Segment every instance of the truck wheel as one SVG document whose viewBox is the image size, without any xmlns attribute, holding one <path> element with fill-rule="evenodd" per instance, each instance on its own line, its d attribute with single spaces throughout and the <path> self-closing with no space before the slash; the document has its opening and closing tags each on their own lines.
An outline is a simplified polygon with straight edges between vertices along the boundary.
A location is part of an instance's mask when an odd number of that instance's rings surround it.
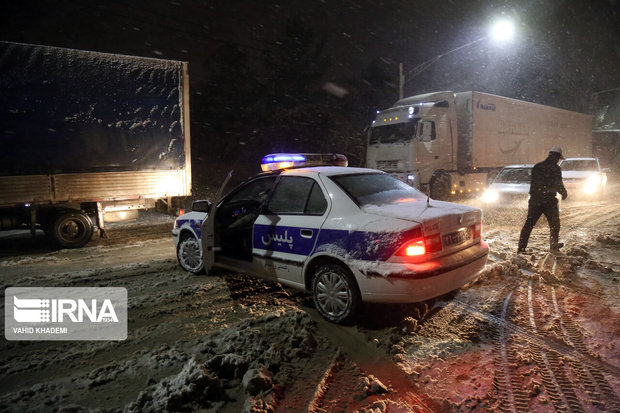
<svg viewBox="0 0 620 413">
<path fill-rule="evenodd" d="M 361 296 L 356 282 L 353 276 L 347 268 L 337 264 L 327 264 L 319 267 L 316 271 L 313 278 L 311 290 L 314 304 L 319 313 L 327 320 L 338 324 L 342 324 L 350 322 L 355 316 L 361 304 Z"/>
<path fill-rule="evenodd" d="M 440 173 L 433 176 L 430 183 L 430 197 L 434 199 L 441 200 L 448 200 L 450 192 L 450 187 L 451 179 L 449 175 L 445 173 Z"/>
<path fill-rule="evenodd" d="M 202 259 L 200 242 L 193 235 L 185 234 L 182 237 L 177 246 L 177 258 L 179 263 L 184 270 L 194 274 L 200 274 L 204 273 L 204 263 Z"/>
<path fill-rule="evenodd" d="M 73 211 L 62 214 L 55 220 L 51 230 L 52 237 L 57 244 L 64 248 L 78 248 L 87 244 L 93 236 L 94 228 L 91 219 L 86 215 L 80 212 Z"/>
</svg>

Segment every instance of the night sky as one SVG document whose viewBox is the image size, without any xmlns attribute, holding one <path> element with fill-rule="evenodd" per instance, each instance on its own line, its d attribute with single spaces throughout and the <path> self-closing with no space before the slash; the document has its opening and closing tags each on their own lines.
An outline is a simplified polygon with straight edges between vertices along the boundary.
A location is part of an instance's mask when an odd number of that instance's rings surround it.
<svg viewBox="0 0 620 413">
<path fill-rule="evenodd" d="M 3 1 L 0 23 L 2 40 L 189 61 L 192 98 L 192 139 L 197 148 L 194 155 L 209 160 L 209 152 L 200 148 L 225 134 L 235 145 L 217 147 L 220 161 L 229 161 L 250 136 L 257 142 L 256 151 L 298 149 L 312 140 L 299 126 L 279 125 L 268 119 L 272 111 L 318 133 L 328 133 L 332 142 L 345 135 L 355 137 L 357 143 L 345 142 L 344 151 L 357 152 L 363 147 L 363 129 L 376 109 L 386 108 L 398 98 L 398 62 L 404 63 L 405 73 L 424 61 L 487 35 L 489 23 L 498 16 L 511 18 L 517 24 L 517 36 L 503 47 L 486 40 L 443 57 L 418 76 L 406 79 L 405 96 L 440 90 L 476 90 L 592 114 L 594 93 L 620 87 L 620 3 L 615 0 L 520 1 L 516 2 L 484 0 L 462 1 L 383 1 L 349 0 L 333 1 L 303 0 L 280 1 L 191 1 L 113 0 L 109 1 Z M 335 85 L 346 93 L 338 96 L 326 92 L 325 84 Z M 231 120 L 216 122 L 227 117 L 214 108 L 225 108 Z M 270 85 L 273 94 L 257 105 Z M 314 117 L 299 119 L 299 112 L 315 113 Z M 287 140 L 299 143 L 288 149 Z"/>
</svg>

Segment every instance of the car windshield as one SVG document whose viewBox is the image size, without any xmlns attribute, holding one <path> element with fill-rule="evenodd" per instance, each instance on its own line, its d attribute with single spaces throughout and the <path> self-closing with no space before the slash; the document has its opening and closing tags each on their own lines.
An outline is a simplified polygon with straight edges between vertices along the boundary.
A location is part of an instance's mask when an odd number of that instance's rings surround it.
<svg viewBox="0 0 620 413">
<path fill-rule="evenodd" d="M 331 179 L 337 183 L 360 207 L 371 205 L 382 205 L 417 201 L 426 199 L 426 195 L 390 175 L 381 173 L 370 173 L 368 174 L 357 174 L 332 176 Z"/>
<path fill-rule="evenodd" d="M 531 180 L 531 174 L 532 168 L 505 168 L 499 173 L 495 179 L 495 183 L 524 183 L 529 184 Z"/>
<path fill-rule="evenodd" d="M 370 131 L 370 144 L 389 143 L 394 143 L 408 141 L 412 139 L 416 134 L 417 123 L 418 119 L 414 119 L 412 122 L 392 124 L 373 127 Z"/>
<path fill-rule="evenodd" d="M 563 171 L 598 171 L 598 165 L 595 159 L 586 159 L 584 160 L 566 160 L 562 162 L 560 166 Z"/>
</svg>

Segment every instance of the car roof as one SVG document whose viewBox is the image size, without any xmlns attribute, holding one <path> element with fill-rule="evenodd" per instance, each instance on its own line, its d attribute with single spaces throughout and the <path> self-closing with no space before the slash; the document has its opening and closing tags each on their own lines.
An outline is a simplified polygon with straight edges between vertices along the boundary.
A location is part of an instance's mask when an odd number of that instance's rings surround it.
<svg viewBox="0 0 620 413">
<path fill-rule="evenodd" d="M 319 166 L 315 167 L 307 167 L 286 169 L 280 173 L 291 175 L 301 175 L 313 173 L 318 173 L 329 176 L 342 175 L 354 174 L 367 173 L 385 173 L 385 172 L 378 170 L 366 168 L 348 167 L 326 166 Z"/>
<path fill-rule="evenodd" d="M 510 165 L 504 166 L 503 170 L 504 169 L 521 168 L 533 168 L 534 165 L 532 164 L 516 164 L 514 165 Z"/>
<path fill-rule="evenodd" d="M 562 161 L 571 160 L 596 160 L 599 158 L 591 157 L 569 157 L 571 158 L 566 158 Z"/>
</svg>

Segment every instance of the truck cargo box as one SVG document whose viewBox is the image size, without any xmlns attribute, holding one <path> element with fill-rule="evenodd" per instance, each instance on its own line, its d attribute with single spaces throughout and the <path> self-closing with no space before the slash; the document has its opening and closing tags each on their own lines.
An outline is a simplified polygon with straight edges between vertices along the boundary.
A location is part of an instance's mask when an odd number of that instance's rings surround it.
<svg viewBox="0 0 620 413">
<path fill-rule="evenodd" d="M 181 62 L 116 55 L 51 47 L 0 42 L 0 83 L 3 87 L 0 102 L 0 135 L 2 139 L 2 155 L 0 159 L 0 175 L 22 175 L 167 169 L 184 168 L 186 161 L 186 137 L 184 133 L 184 94 L 187 63 Z"/>
<path fill-rule="evenodd" d="M 87 243 L 94 223 L 102 232 L 105 212 L 153 207 L 161 198 L 170 211 L 191 193 L 191 164 L 189 122 L 189 83 L 188 64 L 183 62 L 7 42 L 0 42 L 0 230 L 28 225 L 33 235 L 37 227 L 52 233 L 61 246 L 78 247 Z"/>
<path fill-rule="evenodd" d="M 548 150 L 556 145 L 562 148 L 566 157 L 591 156 L 592 150 L 592 116 L 585 114 L 480 92 L 464 92 L 455 94 L 455 103 L 458 123 L 459 149 L 459 170 L 478 168 L 499 167 L 510 164 L 522 164 L 536 162 L 546 158 Z"/>
</svg>

